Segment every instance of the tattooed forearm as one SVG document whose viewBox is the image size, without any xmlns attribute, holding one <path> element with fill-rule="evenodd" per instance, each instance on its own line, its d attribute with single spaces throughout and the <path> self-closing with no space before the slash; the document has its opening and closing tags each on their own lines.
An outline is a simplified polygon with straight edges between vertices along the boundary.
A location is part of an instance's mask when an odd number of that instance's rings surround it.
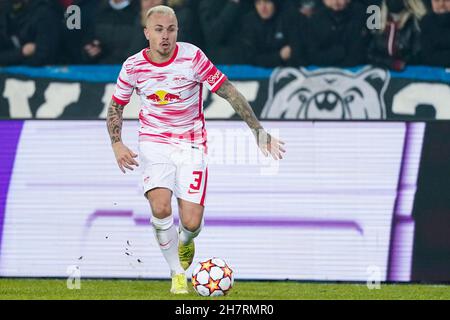
<svg viewBox="0 0 450 320">
<path fill-rule="evenodd" d="M 258 131 L 263 128 L 257 118 L 251 107 L 245 98 L 227 79 L 216 92 L 219 96 L 225 99 L 230 103 L 233 108 L 239 115 L 248 125 L 252 130 Z"/>
<path fill-rule="evenodd" d="M 107 116 L 107 126 L 111 141 L 112 144 L 116 143 L 121 141 L 121 136 L 123 117 L 122 117 L 124 106 L 121 105 L 112 100 L 109 106 Z"/>
</svg>

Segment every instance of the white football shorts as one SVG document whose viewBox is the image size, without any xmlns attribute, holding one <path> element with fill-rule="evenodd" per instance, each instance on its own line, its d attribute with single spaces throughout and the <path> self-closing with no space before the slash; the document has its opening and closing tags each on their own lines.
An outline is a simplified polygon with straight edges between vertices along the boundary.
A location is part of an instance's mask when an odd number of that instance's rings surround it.
<svg viewBox="0 0 450 320">
<path fill-rule="evenodd" d="M 149 191 L 155 188 L 166 188 L 171 190 L 176 197 L 204 206 L 206 191 L 208 174 L 207 167 L 207 156 L 201 147 L 181 146 L 144 141 L 139 142 L 140 165 L 142 168 L 142 179 L 144 195 Z"/>
</svg>

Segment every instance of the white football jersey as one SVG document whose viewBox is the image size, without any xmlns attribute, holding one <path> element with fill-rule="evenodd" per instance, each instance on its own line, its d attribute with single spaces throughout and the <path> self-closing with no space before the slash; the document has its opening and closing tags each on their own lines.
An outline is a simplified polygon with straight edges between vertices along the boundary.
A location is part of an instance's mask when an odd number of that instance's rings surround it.
<svg viewBox="0 0 450 320">
<path fill-rule="evenodd" d="M 165 63 L 159 64 L 151 61 L 146 52 L 147 48 L 128 58 L 124 63 L 120 72 L 112 99 L 122 105 L 127 105 L 134 90 L 140 96 L 141 106 L 139 117 L 140 125 L 139 140 L 170 144 L 189 144 L 206 148 L 206 135 L 203 108 L 203 83 L 210 91 L 215 92 L 227 78 L 224 74 L 219 71 L 199 48 L 191 44 L 178 42 L 171 59 Z"/>
</svg>

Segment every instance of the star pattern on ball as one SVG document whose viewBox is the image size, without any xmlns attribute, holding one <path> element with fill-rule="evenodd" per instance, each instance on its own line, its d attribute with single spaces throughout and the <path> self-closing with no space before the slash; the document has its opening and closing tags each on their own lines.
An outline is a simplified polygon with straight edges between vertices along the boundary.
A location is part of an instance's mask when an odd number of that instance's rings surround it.
<svg viewBox="0 0 450 320">
<path fill-rule="evenodd" d="M 225 278 L 226 277 L 230 277 L 231 279 L 232 274 L 232 270 L 227 266 L 223 267 L 222 269 L 224 273 L 223 277 Z"/>
<path fill-rule="evenodd" d="M 219 280 L 213 280 L 211 277 L 209 280 L 209 283 L 204 286 L 209 289 L 211 295 L 214 291 L 215 291 L 220 289 L 219 284 Z"/>
<path fill-rule="evenodd" d="M 215 266 L 214 262 L 213 264 L 211 260 L 211 259 L 206 261 L 201 264 L 201 268 L 200 271 L 207 270 L 205 271 L 210 272 L 211 268 Z"/>
<path fill-rule="evenodd" d="M 192 276 L 192 283 L 194 287 L 198 286 L 200 284 L 197 279 L 197 278 L 196 274 L 195 276 Z"/>
</svg>

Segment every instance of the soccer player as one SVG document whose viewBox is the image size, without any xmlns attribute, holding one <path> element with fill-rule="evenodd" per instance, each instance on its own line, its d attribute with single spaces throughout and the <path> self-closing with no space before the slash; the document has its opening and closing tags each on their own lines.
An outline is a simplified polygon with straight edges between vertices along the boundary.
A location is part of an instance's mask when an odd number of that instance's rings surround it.
<svg viewBox="0 0 450 320">
<path fill-rule="evenodd" d="M 122 66 L 108 111 L 107 124 L 113 150 L 119 167 L 125 174 L 125 169 L 133 170 L 138 164 L 136 160 L 137 155 L 122 143 L 121 132 L 123 119 L 122 114 L 134 90 L 141 98 L 139 141 L 139 151 L 143 174 L 144 195 L 149 201 L 152 212 L 152 224 L 162 253 L 170 268 L 172 280 L 171 292 L 175 294 L 184 294 L 188 292 L 185 271 L 192 263 L 195 251 L 193 238 L 197 237 L 203 226 L 203 215 L 208 173 L 206 137 L 202 99 L 203 85 L 213 92 L 226 99 L 252 130 L 259 148 L 266 157 L 270 155 L 276 160 L 281 159 L 284 152 L 283 142 L 269 135 L 261 125 L 245 98 L 209 60 L 201 50 L 193 45 L 177 41 L 178 21 L 173 10 L 166 6 L 156 6 L 148 11 L 144 33 L 149 43 L 149 47 L 128 58 Z M 172 193 L 177 197 L 180 221 L 178 232 L 174 224 L 171 206 Z"/>
</svg>

